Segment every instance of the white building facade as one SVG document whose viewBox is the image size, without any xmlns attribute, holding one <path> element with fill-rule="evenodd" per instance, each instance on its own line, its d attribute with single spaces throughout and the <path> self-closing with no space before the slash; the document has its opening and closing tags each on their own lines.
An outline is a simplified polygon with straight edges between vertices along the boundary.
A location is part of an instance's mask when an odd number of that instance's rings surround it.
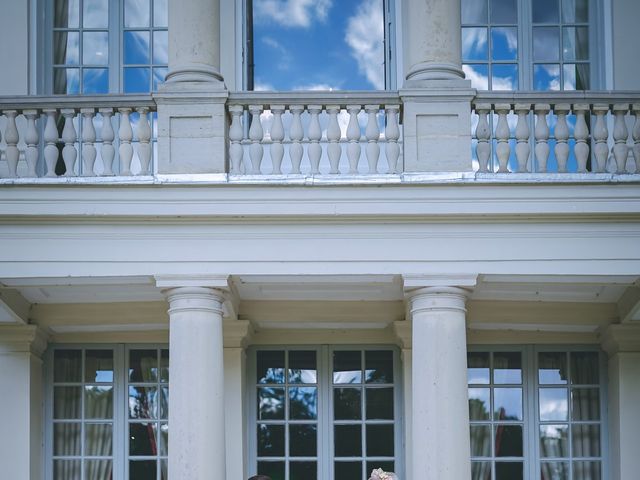
<svg viewBox="0 0 640 480">
<path fill-rule="evenodd" d="M 398 0 L 384 3 L 384 91 L 255 90 L 248 43 L 258 0 L 33 0 L 20 2 L 0 0 L 0 13 L 0 232 L 0 477 L 13 480 L 190 479 L 245 479 L 260 472 L 276 480 L 366 480 L 375 467 L 414 480 L 634 480 L 640 470 L 640 60 L 635 43 L 640 4 L 633 0 L 565 0 L 531 1 Z M 275 9 L 309 8 L 310 2 L 270 1 Z M 135 43 L 145 45 L 146 56 L 133 56 Z"/>
</svg>

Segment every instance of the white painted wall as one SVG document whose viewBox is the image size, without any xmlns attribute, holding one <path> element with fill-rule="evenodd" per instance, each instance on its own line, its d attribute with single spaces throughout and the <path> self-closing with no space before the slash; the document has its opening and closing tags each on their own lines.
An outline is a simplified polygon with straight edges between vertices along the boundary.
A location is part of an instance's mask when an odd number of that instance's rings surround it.
<svg viewBox="0 0 640 480">
<path fill-rule="evenodd" d="M 614 64 L 614 88 L 620 90 L 640 90 L 640 54 L 638 50 L 638 19 L 640 19 L 640 2 L 636 0 L 612 0 L 612 36 Z"/>
<path fill-rule="evenodd" d="M 29 92 L 29 0 L 0 0 L 0 29 L 2 41 L 2 47 L 0 51 L 0 96 L 9 95 L 23 95 Z"/>
</svg>

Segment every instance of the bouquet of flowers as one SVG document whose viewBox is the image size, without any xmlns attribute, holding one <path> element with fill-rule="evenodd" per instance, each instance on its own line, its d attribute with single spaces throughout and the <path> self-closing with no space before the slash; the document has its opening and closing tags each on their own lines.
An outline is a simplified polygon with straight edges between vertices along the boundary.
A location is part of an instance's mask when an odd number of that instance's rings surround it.
<svg viewBox="0 0 640 480">
<path fill-rule="evenodd" d="M 398 480 L 398 478 L 395 473 L 391 472 L 386 472 L 384 471 L 380 468 L 376 469 L 374 469 L 371 473 L 369 480 Z"/>
</svg>

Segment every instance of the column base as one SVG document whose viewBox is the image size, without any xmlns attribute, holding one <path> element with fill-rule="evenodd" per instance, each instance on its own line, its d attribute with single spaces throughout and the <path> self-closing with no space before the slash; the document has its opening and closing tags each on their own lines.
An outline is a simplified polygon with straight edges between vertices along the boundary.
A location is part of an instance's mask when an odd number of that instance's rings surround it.
<svg viewBox="0 0 640 480">
<path fill-rule="evenodd" d="M 225 89 L 224 80 L 220 72 L 215 68 L 209 65 L 201 64 L 187 64 L 174 68 L 172 68 L 167 75 L 165 81 L 166 83 L 187 82 L 205 82 L 220 85 L 220 89 Z"/>
<path fill-rule="evenodd" d="M 418 88 L 424 85 L 424 83 L 434 80 L 461 80 L 465 79 L 465 75 L 459 64 L 445 63 L 424 62 L 413 65 L 407 74 L 405 81 L 405 88 Z"/>
</svg>

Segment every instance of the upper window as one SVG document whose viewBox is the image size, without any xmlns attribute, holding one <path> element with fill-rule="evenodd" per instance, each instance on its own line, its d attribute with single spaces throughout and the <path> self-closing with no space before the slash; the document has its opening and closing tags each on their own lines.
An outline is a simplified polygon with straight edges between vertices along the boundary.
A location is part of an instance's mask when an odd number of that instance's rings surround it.
<svg viewBox="0 0 640 480">
<path fill-rule="evenodd" d="M 591 71 L 593 67 L 591 41 L 593 33 L 590 23 L 595 15 L 592 0 L 462 0 L 462 46 L 463 70 L 475 89 L 486 90 L 585 90 L 592 88 Z"/>
<path fill-rule="evenodd" d="M 390 0 L 322 0 L 312 1 L 290 0 L 246 0 L 246 87 L 250 90 L 276 90 L 280 91 L 299 90 L 382 90 L 394 86 L 391 78 L 390 19 Z"/>
<path fill-rule="evenodd" d="M 48 60 L 47 91 L 55 94 L 143 93 L 154 91 L 166 75 L 168 58 L 167 17 L 167 0 L 56 0 L 46 5 L 52 10 L 47 17 L 51 23 L 49 27 L 52 37 L 49 43 Z"/>
</svg>

